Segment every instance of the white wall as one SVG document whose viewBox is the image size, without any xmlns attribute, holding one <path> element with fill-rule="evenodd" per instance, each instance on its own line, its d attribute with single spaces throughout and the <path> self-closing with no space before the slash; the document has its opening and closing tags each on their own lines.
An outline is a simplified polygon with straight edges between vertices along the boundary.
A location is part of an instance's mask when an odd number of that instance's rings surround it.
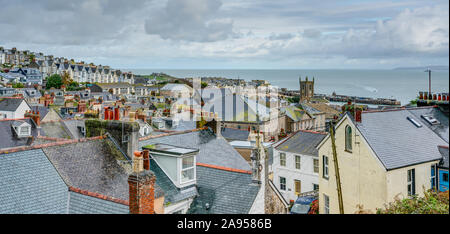
<svg viewBox="0 0 450 234">
<path fill-rule="evenodd" d="M 273 162 L 272 166 L 273 174 L 273 181 L 276 186 L 285 199 L 288 201 L 297 199 L 297 195 L 295 193 L 295 189 L 294 180 L 298 180 L 301 181 L 301 193 L 312 191 L 314 190 L 313 184 L 319 184 L 318 173 L 314 173 L 314 160 L 319 158 L 316 156 L 304 155 L 281 151 L 274 149 L 273 152 Z M 280 165 L 280 152 L 285 153 L 286 155 L 286 167 Z M 286 190 L 280 190 L 280 177 L 286 177 Z M 300 165 L 300 169 L 296 169 L 295 164 L 295 156 L 297 155 L 301 157 Z"/>
</svg>

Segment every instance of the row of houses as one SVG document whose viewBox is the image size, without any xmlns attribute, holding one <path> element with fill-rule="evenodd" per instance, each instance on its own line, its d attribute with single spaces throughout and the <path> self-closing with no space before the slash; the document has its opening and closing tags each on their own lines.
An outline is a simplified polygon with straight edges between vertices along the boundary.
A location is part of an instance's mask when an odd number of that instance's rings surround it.
<svg viewBox="0 0 450 234">
<path fill-rule="evenodd" d="M 25 67 L 31 69 L 38 69 L 44 79 L 45 78 L 54 74 L 62 75 L 67 72 L 72 80 L 79 83 L 85 82 L 94 83 L 119 83 L 123 82 L 131 84 L 134 84 L 134 74 L 130 72 L 123 72 L 119 70 L 110 68 L 109 66 L 96 65 L 92 64 L 86 64 L 82 62 L 77 63 L 73 60 L 69 60 L 62 57 L 55 57 L 51 55 L 43 55 L 42 53 L 38 53 L 27 51 L 20 51 L 15 48 L 7 49 L 0 47 L 0 65 L 5 64 L 15 67 Z"/>
<path fill-rule="evenodd" d="M 448 137 L 449 125 L 448 116 L 438 107 L 430 107 L 404 108 L 381 111 L 365 111 L 354 113 L 346 112 L 335 125 L 335 146 L 336 158 L 334 157 L 332 140 L 330 134 L 319 132 L 301 130 L 281 141 L 273 145 L 273 163 L 271 167 L 274 182 L 286 200 L 293 202 L 302 194 L 309 192 L 315 192 L 319 201 L 319 213 L 323 214 L 334 213 L 340 213 L 336 167 L 336 161 L 338 166 L 344 213 L 354 213 L 363 209 L 375 213 L 377 209 L 381 209 L 394 200 L 416 196 L 423 196 L 425 191 L 431 189 L 443 192 L 448 190 Z"/>
</svg>

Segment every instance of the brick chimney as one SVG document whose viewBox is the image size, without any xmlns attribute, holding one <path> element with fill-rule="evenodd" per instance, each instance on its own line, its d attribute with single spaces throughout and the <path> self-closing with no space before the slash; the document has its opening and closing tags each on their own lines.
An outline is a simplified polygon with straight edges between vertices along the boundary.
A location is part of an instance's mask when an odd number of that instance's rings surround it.
<svg viewBox="0 0 450 234">
<path fill-rule="evenodd" d="M 24 116 L 25 117 L 31 118 L 33 120 L 37 127 L 41 126 L 40 125 L 40 115 L 39 111 L 35 112 L 34 111 L 30 112 L 26 112 Z"/>
<path fill-rule="evenodd" d="M 154 189 L 155 183 L 156 178 L 153 172 L 148 169 L 144 168 L 144 153 L 140 151 L 136 151 L 134 154 L 133 163 L 133 173 L 129 175 L 128 179 L 129 189 L 129 208 L 130 214 L 155 214 L 155 193 Z M 145 154 L 148 155 L 148 150 Z M 148 166 L 145 168 L 149 168 Z"/>
</svg>

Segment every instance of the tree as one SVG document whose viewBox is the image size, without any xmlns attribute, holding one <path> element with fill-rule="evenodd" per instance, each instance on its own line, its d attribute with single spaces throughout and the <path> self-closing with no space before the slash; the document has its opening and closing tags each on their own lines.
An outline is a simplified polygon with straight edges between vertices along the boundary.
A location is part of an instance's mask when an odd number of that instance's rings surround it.
<svg viewBox="0 0 450 234">
<path fill-rule="evenodd" d="M 419 197 L 415 196 L 411 198 L 401 199 L 395 199 L 395 201 L 390 203 L 386 205 L 385 209 L 378 209 L 377 212 L 379 214 L 449 214 L 449 191 L 443 192 L 438 192 L 431 190 L 424 192 L 424 197 Z"/>
<path fill-rule="evenodd" d="M 62 77 L 60 75 L 56 74 L 53 75 L 47 78 L 46 89 L 49 89 L 53 87 L 53 88 L 60 89 L 63 84 Z"/>
<path fill-rule="evenodd" d="M 12 88 L 24 88 L 24 85 L 21 83 L 14 83 L 13 85 L 12 83 Z"/>
<path fill-rule="evenodd" d="M 65 71 L 64 70 L 62 77 L 61 75 L 62 81 L 62 83 L 66 86 L 68 86 L 72 81 L 72 80 L 69 73 Z"/>
<path fill-rule="evenodd" d="M 201 82 L 201 88 L 203 89 L 207 87 L 208 85 L 209 84 L 205 82 Z"/>
</svg>

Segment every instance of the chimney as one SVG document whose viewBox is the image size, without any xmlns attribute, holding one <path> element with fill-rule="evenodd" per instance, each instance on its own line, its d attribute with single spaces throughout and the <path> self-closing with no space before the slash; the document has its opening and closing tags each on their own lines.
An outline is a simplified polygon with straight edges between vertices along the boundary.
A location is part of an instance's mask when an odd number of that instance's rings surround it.
<svg viewBox="0 0 450 234">
<path fill-rule="evenodd" d="M 362 121 L 362 111 L 358 109 L 357 108 L 355 115 L 355 121 L 361 123 Z"/>
<path fill-rule="evenodd" d="M 155 194 L 154 189 L 156 177 L 152 171 L 144 169 L 143 161 L 145 153 L 139 151 L 134 152 L 133 165 L 133 173 L 129 175 L 128 179 L 129 189 L 129 210 L 130 214 L 155 214 Z"/>
</svg>

